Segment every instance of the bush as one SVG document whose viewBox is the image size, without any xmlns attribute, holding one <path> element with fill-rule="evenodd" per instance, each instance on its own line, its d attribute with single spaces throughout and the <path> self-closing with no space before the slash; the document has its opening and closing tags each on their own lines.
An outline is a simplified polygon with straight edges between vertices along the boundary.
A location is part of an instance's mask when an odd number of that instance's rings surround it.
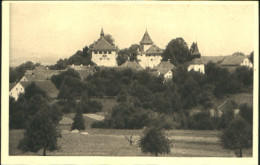
<svg viewBox="0 0 260 165">
<path fill-rule="evenodd" d="M 211 130 L 215 128 L 213 124 L 212 120 L 209 113 L 207 112 L 202 112 L 195 114 L 191 117 L 190 118 L 189 122 L 188 120 L 189 126 L 190 129 L 205 130 Z"/>
</svg>

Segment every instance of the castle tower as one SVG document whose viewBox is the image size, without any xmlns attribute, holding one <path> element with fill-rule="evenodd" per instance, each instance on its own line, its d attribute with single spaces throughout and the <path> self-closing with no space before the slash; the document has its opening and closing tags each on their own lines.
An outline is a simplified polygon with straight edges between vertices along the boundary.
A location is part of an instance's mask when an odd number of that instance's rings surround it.
<svg viewBox="0 0 260 165">
<path fill-rule="evenodd" d="M 140 42 L 140 47 L 141 45 L 140 50 L 143 51 L 147 51 L 149 47 L 153 44 L 153 42 L 151 38 L 148 33 L 147 28 L 146 31 L 141 41 Z"/>
<path fill-rule="evenodd" d="M 105 39 L 104 34 L 103 28 L 102 27 L 100 34 L 100 39 L 98 39 L 98 41 L 94 43 L 92 47 L 90 49 L 92 53 L 92 58 L 91 60 L 98 66 L 112 67 L 116 67 L 117 66 L 117 62 L 116 60 L 117 56 L 116 47 L 112 45 Z"/>
</svg>

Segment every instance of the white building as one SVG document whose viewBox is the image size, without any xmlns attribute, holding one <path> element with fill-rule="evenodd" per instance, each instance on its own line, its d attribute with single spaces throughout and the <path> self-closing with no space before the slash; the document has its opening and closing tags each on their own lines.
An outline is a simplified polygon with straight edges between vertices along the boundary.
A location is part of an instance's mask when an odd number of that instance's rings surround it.
<svg viewBox="0 0 260 165">
<path fill-rule="evenodd" d="M 165 81 L 172 79 L 173 75 L 173 74 L 172 70 L 176 67 L 170 62 L 170 60 L 166 61 L 161 61 L 158 65 L 154 67 L 155 71 L 156 69 L 157 71 L 158 76 L 163 75 Z"/>
<path fill-rule="evenodd" d="M 104 38 L 104 33 L 102 28 L 100 35 L 100 39 L 90 48 L 92 56 L 92 61 L 98 66 L 112 67 L 116 67 L 117 66 L 117 62 L 116 60 L 117 56 L 116 47 L 112 45 Z"/>
<path fill-rule="evenodd" d="M 46 93 L 47 96 L 52 99 L 57 97 L 59 92 L 58 90 L 53 83 L 49 80 L 45 80 L 41 81 L 21 81 L 15 84 L 11 83 L 10 84 L 9 91 L 9 95 L 15 99 L 16 101 L 19 97 L 19 95 L 25 92 L 25 88 L 30 85 L 30 84 L 34 82 L 36 86 L 37 86 Z"/>
<path fill-rule="evenodd" d="M 241 66 L 245 66 L 249 68 L 253 68 L 253 65 L 249 58 L 247 56 L 239 54 L 233 54 L 235 55 L 227 56 L 221 61 L 220 65 L 225 68 L 226 68 L 231 71 L 234 71 L 237 67 Z"/>
<path fill-rule="evenodd" d="M 162 56 L 163 50 L 159 48 L 159 47 L 154 44 L 149 35 L 147 31 L 147 29 L 141 41 L 140 42 L 140 49 L 138 52 L 137 59 L 140 65 L 144 68 L 153 68 L 158 65 L 161 61 L 162 60 Z"/>
<path fill-rule="evenodd" d="M 204 64 L 200 59 L 196 58 L 194 59 L 190 62 L 190 63 L 188 67 L 188 71 L 194 70 L 195 71 L 205 74 L 205 68 Z"/>
</svg>

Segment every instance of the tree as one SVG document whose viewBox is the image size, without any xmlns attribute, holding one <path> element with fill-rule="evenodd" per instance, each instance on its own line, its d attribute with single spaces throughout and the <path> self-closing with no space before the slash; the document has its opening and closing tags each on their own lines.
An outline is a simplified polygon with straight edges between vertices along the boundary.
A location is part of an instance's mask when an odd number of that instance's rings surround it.
<svg viewBox="0 0 260 165">
<path fill-rule="evenodd" d="M 167 60 L 170 59 L 171 63 L 173 63 L 175 65 L 182 64 L 186 62 L 191 60 L 191 54 L 187 44 L 184 40 L 183 38 L 175 38 L 177 39 L 172 39 L 168 44 L 162 55 L 163 60 Z"/>
<path fill-rule="evenodd" d="M 113 46 L 115 46 L 114 41 L 115 41 L 112 35 L 109 34 L 105 34 L 104 37 L 106 40 L 107 41 Z"/>
<path fill-rule="evenodd" d="M 30 121 L 30 123 L 27 128 L 23 138 L 19 143 L 18 148 L 22 150 L 24 152 L 37 152 L 42 149 L 43 149 L 43 157 L 44 155 L 45 157 L 47 149 L 49 151 L 53 151 L 58 149 L 57 140 L 59 138 L 61 138 L 61 134 L 59 130 L 57 128 L 58 123 L 61 119 L 61 113 L 57 113 L 54 109 L 48 108 L 44 108 L 42 109 L 36 113 Z"/>
<path fill-rule="evenodd" d="M 144 136 L 141 138 L 140 143 L 140 147 L 143 153 L 150 153 L 156 155 L 154 156 L 158 156 L 158 154 L 167 154 L 170 152 L 170 148 L 171 144 L 169 139 L 165 136 L 164 132 L 160 129 L 155 127 L 151 128 L 148 128 L 144 130 Z"/>
<path fill-rule="evenodd" d="M 250 124 L 252 125 L 253 121 L 253 107 L 249 105 L 246 103 L 242 104 L 239 106 L 240 112 L 239 110 L 239 115 L 243 118 Z"/>
<path fill-rule="evenodd" d="M 77 106 L 77 110 L 75 116 L 73 120 L 73 123 L 71 129 L 74 130 L 74 129 L 83 130 L 85 129 L 84 119 L 82 114 L 83 112 L 83 110 L 81 106 Z"/>
<path fill-rule="evenodd" d="M 76 78 L 80 80 L 80 76 L 78 72 L 76 70 L 72 69 L 69 69 L 57 75 L 53 75 L 51 78 L 52 83 L 53 82 L 57 89 L 60 89 L 62 83 L 67 77 Z"/>
<path fill-rule="evenodd" d="M 223 146 L 224 148 L 234 150 L 235 153 L 237 157 L 242 157 L 243 155 L 243 149 L 251 148 L 252 146 L 252 126 L 247 123 L 241 118 L 235 118 L 229 125 L 229 126 L 222 131 L 222 134 L 220 138 Z"/>
<path fill-rule="evenodd" d="M 38 94 L 42 95 L 42 97 L 47 98 L 46 92 L 44 91 L 33 82 L 25 88 L 25 92 L 24 95 L 23 95 L 26 100 L 29 101 L 31 97 L 32 97 Z"/>
<path fill-rule="evenodd" d="M 252 63 L 254 63 L 254 52 L 255 51 L 251 52 L 249 58 Z"/>
<path fill-rule="evenodd" d="M 34 63 L 30 61 L 28 61 L 14 68 L 10 67 L 10 68 L 9 72 L 10 70 L 9 79 L 10 83 L 15 82 L 16 82 L 20 79 L 21 79 L 24 74 L 25 74 L 26 70 L 31 70 L 36 69 L 34 68 L 40 65 L 40 63 Z"/>
</svg>

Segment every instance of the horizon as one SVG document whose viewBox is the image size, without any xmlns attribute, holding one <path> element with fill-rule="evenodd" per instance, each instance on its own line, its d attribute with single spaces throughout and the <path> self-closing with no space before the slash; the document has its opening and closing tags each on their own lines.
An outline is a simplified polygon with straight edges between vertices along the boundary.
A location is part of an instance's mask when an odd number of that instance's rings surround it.
<svg viewBox="0 0 260 165">
<path fill-rule="evenodd" d="M 53 56 L 53 54 L 61 55 L 60 58 L 67 58 L 85 46 L 88 46 L 98 39 L 100 35 L 101 28 L 105 29 L 103 33 L 112 35 L 119 49 L 127 48 L 132 44 L 139 44 L 145 32 L 146 28 L 151 38 L 156 45 L 165 50 L 168 43 L 173 39 L 181 37 L 185 40 L 189 48 L 193 42 L 197 42 L 200 53 L 204 56 L 221 56 L 230 55 L 236 52 L 242 52 L 248 56 L 254 49 L 254 33 L 256 22 L 254 22 L 255 7 L 254 3 L 244 3 L 234 4 L 226 3 L 203 4 L 191 4 L 159 3 L 144 3 L 140 5 L 139 3 L 119 3 L 116 7 L 111 3 L 90 3 L 76 2 L 71 5 L 73 3 L 14 3 L 10 5 L 10 46 L 11 50 L 16 49 L 31 52 L 40 52 L 45 53 L 47 58 Z M 10 58 L 17 58 L 11 53 Z"/>
</svg>

